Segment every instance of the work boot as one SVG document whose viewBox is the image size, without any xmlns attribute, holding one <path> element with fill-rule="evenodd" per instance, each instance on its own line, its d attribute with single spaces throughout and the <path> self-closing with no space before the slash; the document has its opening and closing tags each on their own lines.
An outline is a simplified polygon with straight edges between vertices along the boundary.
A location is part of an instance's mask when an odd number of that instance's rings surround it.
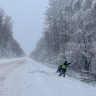
<svg viewBox="0 0 96 96">
<path fill-rule="evenodd" d="M 59 76 L 63 75 L 61 74 L 60 72 Z"/>
</svg>

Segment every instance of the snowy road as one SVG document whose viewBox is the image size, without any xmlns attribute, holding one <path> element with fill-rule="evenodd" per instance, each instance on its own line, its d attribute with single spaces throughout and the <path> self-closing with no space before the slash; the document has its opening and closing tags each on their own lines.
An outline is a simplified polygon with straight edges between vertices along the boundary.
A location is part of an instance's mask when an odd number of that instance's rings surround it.
<svg viewBox="0 0 96 96">
<path fill-rule="evenodd" d="M 28 58 L 23 58 L 19 59 L 16 59 L 4 62 L 5 61 L 1 62 L 0 60 L 0 96 L 96 96 L 96 87 L 91 86 L 77 80 L 71 77 L 66 76 L 65 78 L 63 77 L 58 77 L 58 74 L 54 73 L 57 71 L 55 70 L 50 68 L 44 65 L 32 60 Z"/>
</svg>

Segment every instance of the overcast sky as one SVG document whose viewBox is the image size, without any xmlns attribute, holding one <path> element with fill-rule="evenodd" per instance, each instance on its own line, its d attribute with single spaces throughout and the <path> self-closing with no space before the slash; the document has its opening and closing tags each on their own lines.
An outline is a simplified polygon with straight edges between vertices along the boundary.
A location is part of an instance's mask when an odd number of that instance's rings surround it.
<svg viewBox="0 0 96 96">
<path fill-rule="evenodd" d="M 13 30 L 14 34 L 14 38 L 18 41 L 21 46 L 21 47 L 27 55 L 31 53 L 34 49 L 38 40 L 39 40 L 42 35 L 42 31 L 44 24 L 43 26 L 44 18 L 44 13 L 46 10 L 47 5 L 48 7 L 48 0 L 0 0 L 0 7 L 4 10 L 7 15 L 11 16 L 13 21 L 14 21 Z"/>
</svg>

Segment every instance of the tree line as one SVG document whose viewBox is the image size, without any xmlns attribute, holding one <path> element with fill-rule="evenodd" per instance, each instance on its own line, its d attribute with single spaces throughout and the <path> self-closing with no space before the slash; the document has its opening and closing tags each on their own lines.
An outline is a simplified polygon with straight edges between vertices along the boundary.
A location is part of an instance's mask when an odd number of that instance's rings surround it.
<svg viewBox="0 0 96 96">
<path fill-rule="evenodd" d="M 11 17 L 5 14 L 4 10 L 1 8 L 0 9 L 0 58 L 15 58 L 25 56 L 25 53 L 24 52 L 17 41 L 13 38 L 13 32 L 12 27 L 13 23 Z"/>
<path fill-rule="evenodd" d="M 93 2 L 93 0 L 50 0 L 49 3 L 49 4 L 45 13 L 45 19 L 43 32 L 42 32 L 43 34 L 41 38 L 37 43 L 36 47 L 32 53 L 31 52 L 30 57 L 36 59 L 34 60 L 42 61 L 47 63 L 54 64 L 58 65 L 63 63 L 66 59 L 68 62 L 72 62 L 70 69 L 74 70 L 76 72 L 80 72 L 85 71 L 96 74 L 96 2 Z"/>
</svg>

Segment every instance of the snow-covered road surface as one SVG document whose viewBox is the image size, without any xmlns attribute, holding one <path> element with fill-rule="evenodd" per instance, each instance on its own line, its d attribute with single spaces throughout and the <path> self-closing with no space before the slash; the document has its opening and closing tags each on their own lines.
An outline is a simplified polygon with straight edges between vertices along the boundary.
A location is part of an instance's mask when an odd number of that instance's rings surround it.
<svg viewBox="0 0 96 96">
<path fill-rule="evenodd" d="M 96 96 L 96 87 L 94 87 L 85 83 L 79 81 L 73 78 L 68 76 L 64 77 L 58 77 L 58 74 L 54 72 L 56 72 L 56 70 L 50 68 L 45 65 L 39 63 L 35 61 L 28 58 L 22 58 L 20 59 L 16 59 L 4 62 L 1 62 L 0 60 L 0 96 Z"/>
</svg>

